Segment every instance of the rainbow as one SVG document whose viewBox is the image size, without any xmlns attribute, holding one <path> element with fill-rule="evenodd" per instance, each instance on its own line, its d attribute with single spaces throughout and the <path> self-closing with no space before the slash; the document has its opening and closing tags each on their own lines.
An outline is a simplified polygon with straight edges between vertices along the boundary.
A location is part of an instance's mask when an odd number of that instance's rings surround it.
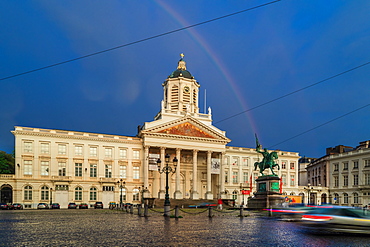
<svg viewBox="0 0 370 247">
<path fill-rule="evenodd" d="M 193 28 L 185 29 L 191 36 L 204 50 L 216 67 L 217 67 L 236 96 L 236 98 L 242 107 L 245 111 L 251 109 L 247 105 L 246 98 L 240 93 L 241 91 L 238 86 L 235 82 L 230 73 L 227 69 L 227 67 L 217 55 L 214 51 L 201 35 Z M 166 3 L 160 0 L 154 1 L 166 12 L 175 20 L 184 27 L 189 25 L 186 20 Z M 250 112 L 244 112 L 254 133 L 258 133 L 256 125 L 253 120 L 252 116 Z"/>
</svg>

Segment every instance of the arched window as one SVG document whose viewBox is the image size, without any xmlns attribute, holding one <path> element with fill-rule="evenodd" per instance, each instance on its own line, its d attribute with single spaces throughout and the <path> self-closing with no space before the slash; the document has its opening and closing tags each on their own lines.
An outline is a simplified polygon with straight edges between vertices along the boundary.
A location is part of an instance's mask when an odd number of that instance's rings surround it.
<svg viewBox="0 0 370 247">
<path fill-rule="evenodd" d="M 295 195 L 295 193 L 293 192 L 291 192 L 290 195 Z"/>
<path fill-rule="evenodd" d="M 354 192 L 353 195 L 353 203 L 358 204 L 359 202 L 359 198 L 358 193 Z"/>
<path fill-rule="evenodd" d="M 232 199 L 237 200 L 237 197 L 238 191 L 233 191 L 232 195 Z"/>
<path fill-rule="evenodd" d="M 96 201 L 97 199 L 97 188 L 93 187 L 91 187 L 90 190 L 90 201 Z"/>
<path fill-rule="evenodd" d="M 327 202 L 327 196 L 324 192 L 321 196 L 321 202 L 322 204 L 326 204 Z"/>
<path fill-rule="evenodd" d="M 133 201 L 139 201 L 139 189 L 133 189 Z"/>
<path fill-rule="evenodd" d="M 41 187 L 41 200 L 49 200 L 49 188 L 48 186 L 45 186 Z"/>
<path fill-rule="evenodd" d="M 122 201 L 126 201 L 127 199 L 127 192 L 126 188 L 122 188 Z"/>
<path fill-rule="evenodd" d="M 32 200 L 32 187 L 28 185 L 26 187 L 25 185 L 24 192 L 24 200 Z"/>
<path fill-rule="evenodd" d="M 75 190 L 75 200 L 78 201 L 82 201 L 82 188 L 80 187 L 76 187 Z"/>
<path fill-rule="evenodd" d="M 340 202 L 339 194 L 335 193 L 334 194 L 334 202 L 335 204 L 339 204 Z"/>
<path fill-rule="evenodd" d="M 347 193 L 343 193 L 343 198 L 344 196 L 343 200 L 344 198 L 343 202 L 344 204 L 348 204 L 349 202 L 348 198 L 348 194 Z"/>
</svg>

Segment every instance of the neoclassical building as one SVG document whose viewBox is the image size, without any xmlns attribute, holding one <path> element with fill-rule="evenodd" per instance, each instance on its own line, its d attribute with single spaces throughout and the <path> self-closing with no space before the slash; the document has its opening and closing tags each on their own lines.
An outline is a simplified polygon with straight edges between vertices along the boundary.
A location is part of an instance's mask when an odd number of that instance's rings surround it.
<svg viewBox="0 0 370 247">
<path fill-rule="evenodd" d="M 160 110 L 153 120 L 138 127 L 138 132 L 136 137 L 72 131 L 16 126 L 12 132 L 15 136 L 16 170 L 15 175 L 0 175 L 1 202 L 15 202 L 24 204 L 26 208 L 35 208 L 39 202 L 59 202 L 63 208 L 70 202 L 93 204 L 97 201 L 102 201 L 106 207 L 110 201 L 119 202 L 121 195 L 124 202 L 139 203 L 143 198 L 156 198 L 163 199 L 165 195 L 165 175 L 157 172 L 167 164 L 177 169 L 169 178 L 169 194 L 172 199 L 204 199 L 211 200 L 219 198 L 234 199 L 238 205 L 246 201 L 241 190 L 255 190 L 254 179 L 259 175 L 254 169 L 253 163 L 263 158 L 252 148 L 234 147 L 226 146 L 231 140 L 226 137 L 226 132 L 212 125 L 212 113 L 209 107 L 207 113 L 200 113 L 198 103 L 200 85 L 187 69 L 185 61 L 181 58 L 175 71 L 162 83 L 163 93 Z M 284 194 L 298 194 L 298 153 L 283 151 L 276 161 L 282 168 L 277 172 L 282 179 Z"/>
</svg>

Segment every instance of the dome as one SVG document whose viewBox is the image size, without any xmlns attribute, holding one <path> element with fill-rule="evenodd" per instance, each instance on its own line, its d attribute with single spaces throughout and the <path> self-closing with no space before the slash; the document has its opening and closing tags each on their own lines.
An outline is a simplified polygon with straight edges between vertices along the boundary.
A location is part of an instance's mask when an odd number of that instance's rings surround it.
<svg viewBox="0 0 370 247">
<path fill-rule="evenodd" d="M 186 63 L 183 59 L 184 55 L 182 53 L 181 55 L 181 59 L 179 60 L 177 70 L 176 70 L 170 74 L 169 78 L 173 78 L 182 77 L 190 79 L 194 79 L 194 78 L 189 71 L 186 70 Z"/>
</svg>

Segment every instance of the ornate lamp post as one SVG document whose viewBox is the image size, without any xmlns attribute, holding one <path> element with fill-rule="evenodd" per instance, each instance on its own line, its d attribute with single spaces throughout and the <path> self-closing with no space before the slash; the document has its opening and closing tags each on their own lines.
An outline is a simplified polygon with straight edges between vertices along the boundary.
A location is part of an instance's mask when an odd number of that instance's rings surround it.
<svg viewBox="0 0 370 247">
<path fill-rule="evenodd" d="M 173 158 L 174 168 L 172 168 L 169 164 L 170 155 L 166 153 L 165 158 L 165 166 L 161 169 L 160 163 L 161 165 L 161 161 L 159 158 L 157 161 L 158 168 L 158 172 L 161 174 L 165 173 L 166 175 L 165 197 L 164 206 L 164 216 L 171 216 L 169 215 L 170 209 L 170 203 L 169 194 L 168 175 L 169 173 L 173 173 L 172 174 L 176 172 L 177 164 L 178 161 L 176 157 Z"/>
<path fill-rule="evenodd" d="M 307 204 L 310 204 L 310 193 L 312 189 L 313 191 L 313 188 L 309 182 L 307 187 L 304 187 L 305 190 L 307 190 L 308 197 Z"/>
<path fill-rule="evenodd" d="M 122 180 L 124 179 L 121 179 L 117 181 L 118 186 L 119 184 L 120 192 L 120 208 L 122 208 L 122 201 L 123 203 L 122 196 L 122 190 L 125 186 L 125 181 Z"/>
<path fill-rule="evenodd" d="M 54 189 L 50 188 L 50 208 L 52 204 L 52 190 Z"/>
</svg>

